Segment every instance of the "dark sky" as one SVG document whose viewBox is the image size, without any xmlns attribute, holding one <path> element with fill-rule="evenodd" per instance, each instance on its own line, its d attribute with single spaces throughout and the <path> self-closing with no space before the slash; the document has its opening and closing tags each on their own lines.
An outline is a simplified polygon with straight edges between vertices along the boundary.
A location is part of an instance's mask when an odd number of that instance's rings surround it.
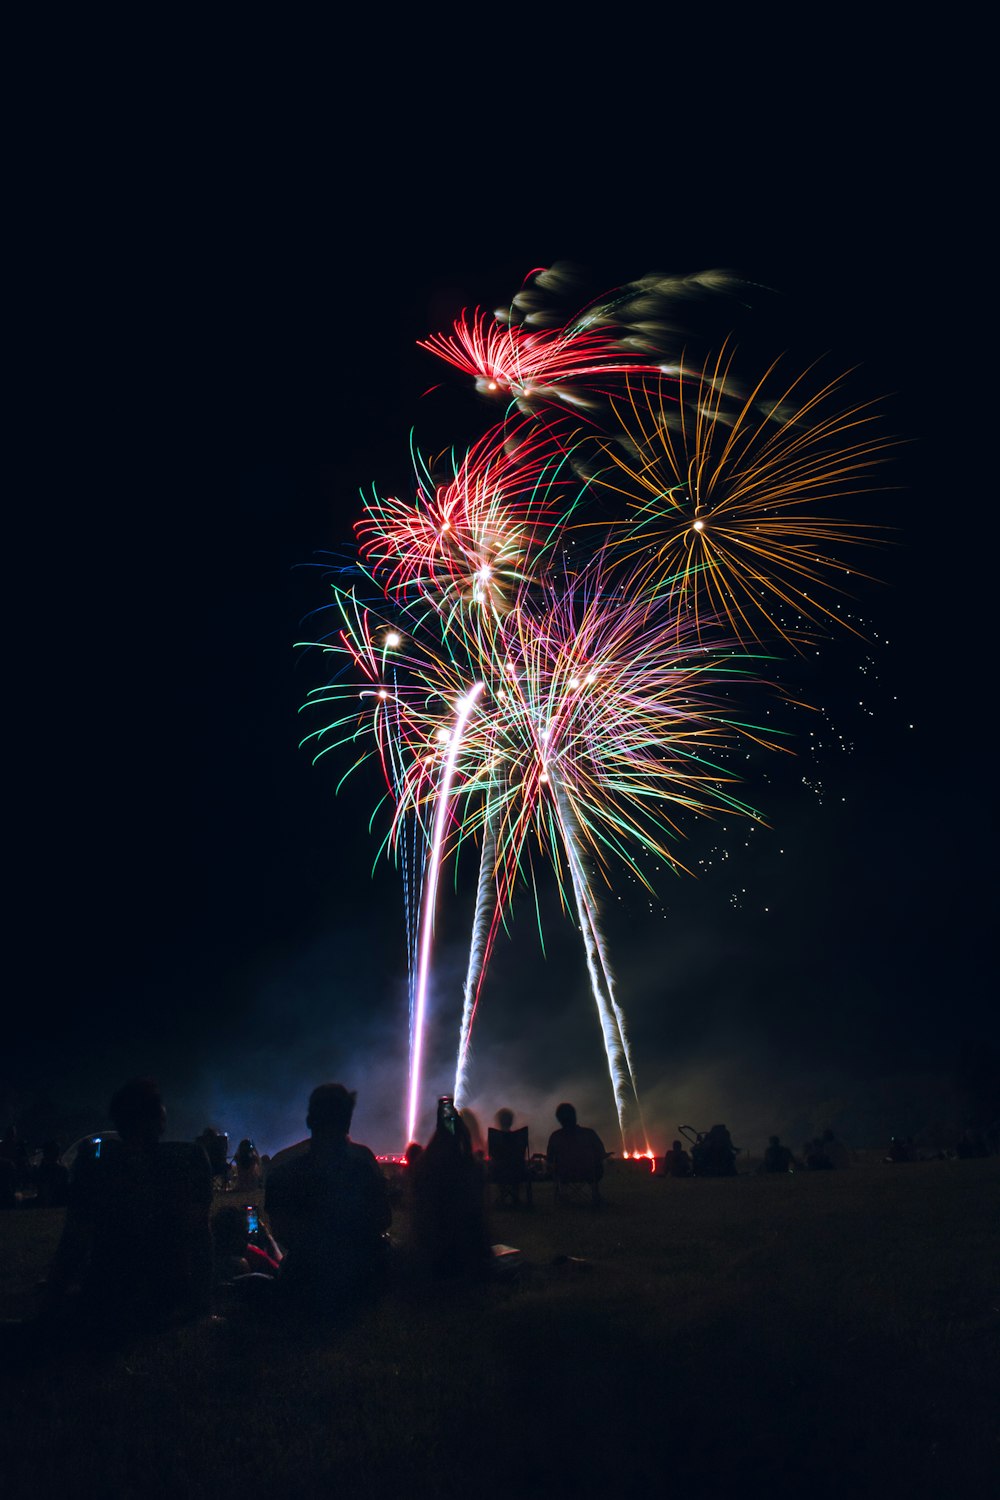
<svg viewBox="0 0 1000 1500">
<path fill-rule="evenodd" d="M 923 115 L 916 80 L 857 100 L 848 120 L 831 115 L 832 92 L 786 98 L 779 147 L 741 141 L 731 128 L 651 134 L 651 110 L 622 133 L 589 125 L 571 149 L 539 121 L 533 144 L 502 129 L 450 128 L 443 103 L 431 119 L 395 105 L 393 142 L 359 126 L 358 93 L 313 97 L 314 113 L 279 112 L 266 89 L 242 95 L 201 133 L 173 116 L 130 135 L 119 116 L 94 129 L 98 154 L 66 138 L 25 247 L 33 455 L 12 548 L 17 765 L 7 785 L 14 826 L 10 1031 L 2 1072 L 8 1111 L 42 1089 L 65 1114 L 96 1116 L 121 1078 L 142 1071 L 164 1081 L 176 1134 L 212 1121 L 273 1149 L 298 1135 L 309 1087 L 332 1075 L 360 1088 L 358 1134 L 384 1150 L 399 1147 L 406 995 L 401 889 L 366 826 L 378 787 L 362 777 L 335 800 L 337 769 L 298 750 L 300 703 L 325 674 L 317 656 L 292 650 L 329 594 L 323 558 L 348 544 L 362 491 L 405 486 L 409 428 L 428 449 L 483 428 L 493 416 L 414 343 L 469 306 L 505 303 L 531 268 L 566 258 L 589 268 L 595 293 L 648 272 L 728 267 L 775 289 L 769 334 L 858 371 L 859 390 L 886 393 L 887 422 L 907 443 L 891 470 L 897 489 L 869 502 L 898 536 L 858 606 L 874 639 L 830 647 L 807 686 L 825 710 L 822 754 L 746 789 L 771 830 L 697 830 L 686 852 L 704 873 L 698 881 L 666 878 L 653 908 L 625 881 L 608 904 L 609 936 L 655 1135 L 725 1117 L 738 1140 L 839 1122 L 857 1136 L 924 1123 L 965 1039 L 997 1039 L 992 979 L 985 966 L 992 845 L 985 541 L 970 524 L 990 499 L 975 483 L 978 432 L 990 395 L 971 388 L 981 297 L 956 215 L 967 180 Z M 552 906 L 544 961 L 527 906 L 499 947 L 483 1004 L 473 1097 L 484 1116 L 508 1100 L 541 1122 L 567 1091 L 613 1136 L 610 1094 L 577 937 Z M 442 920 L 441 982 L 454 993 L 468 914 L 460 891 Z M 457 1023 L 443 1013 L 434 1032 L 428 1096 L 447 1082 Z"/>
</svg>

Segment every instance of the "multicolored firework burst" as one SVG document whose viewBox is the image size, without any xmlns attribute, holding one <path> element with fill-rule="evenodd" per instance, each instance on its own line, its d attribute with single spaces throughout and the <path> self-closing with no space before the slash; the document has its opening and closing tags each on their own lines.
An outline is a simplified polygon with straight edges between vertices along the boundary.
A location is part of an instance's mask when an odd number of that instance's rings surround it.
<svg viewBox="0 0 1000 1500">
<path fill-rule="evenodd" d="M 833 568 L 846 572 L 839 548 L 874 539 L 874 529 L 813 508 L 867 489 L 887 446 L 870 408 L 841 403 L 839 378 L 807 394 L 805 377 L 779 379 L 777 366 L 737 389 L 730 343 L 695 376 L 675 356 L 677 332 L 669 297 L 735 287 L 731 279 L 646 277 L 596 301 L 558 328 L 552 324 L 544 295 L 564 278 L 535 272 L 504 318 L 462 314 L 451 330 L 420 344 L 517 407 L 464 454 L 433 462 L 414 450 L 415 492 L 408 500 L 370 498 L 357 524 L 358 564 L 379 598 L 335 587 L 338 627 L 319 645 L 340 664 L 330 684 L 311 693 L 308 707 L 335 708 L 334 716 L 305 737 L 317 757 L 354 747 L 353 767 L 377 756 L 392 810 L 382 847 L 403 867 L 411 959 L 409 1137 L 418 1119 L 435 907 L 441 870 L 468 848 L 478 851 L 477 897 L 461 1017 L 455 1088 L 459 1103 L 467 1087 L 471 1035 L 493 946 L 522 889 L 538 895 L 548 872 L 581 932 L 625 1149 L 646 1149 L 634 1066 L 602 929 L 598 893 L 623 868 L 648 886 L 638 855 L 645 852 L 683 871 L 677 848 L 684 818 L 733 812 L 760 822 L 760 814 L 737 796 L 729 763 L 737 746 L 781 747 L 735 712 L 734 700 L 760 676 L 750 650 L 772 638 L 792 644 L 836 618 L 814 595 Z M 553 405 L 588 413 L 581 437 L 549 413 Z"/>
<path fill-rule="evenodd" d="M 566 464 L 531 423 L 491 430 L 459 459 L 449 456 L 450 478 L 438 483 L 431 472 L 435 466 L 415 451 L 416 493 L 412 500 L 372 498 L 355 526 L 361 562 L 383 593 L 405 607 L 421 600 L 440 615 L 445 631 L 455 615 L 474 607 L 499 618 L 510 609 L 513 594 L 538 574 L 565 522 Z"/>
</svg>

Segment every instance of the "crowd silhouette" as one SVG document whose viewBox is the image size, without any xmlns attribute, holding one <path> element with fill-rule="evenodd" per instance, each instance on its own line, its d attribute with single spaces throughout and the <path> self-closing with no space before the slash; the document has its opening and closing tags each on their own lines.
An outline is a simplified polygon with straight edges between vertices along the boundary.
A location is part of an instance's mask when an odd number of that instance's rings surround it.
<svg viewBox="0 0 1000 1500">
<path fill-rule="evenodd" d="M 322 1083 L 310 1094 L 305 1118 L 310 1136 L 268 1162 L 246 1134 L 230 1158 L 227 1136 L 210 1124 L 193 1142 L 164 1140 L 166 1111 L 158 1085 L 149 1078 L 133 1078 L 117 1090 L 108 1108 L 111 1131 L 85 1138 L 68 1154 L 51 1137 L 33 1154 L 12 1125 L 0 1140 L 0 1206 L 66 1210 L 58 1245 L 38 1294 L 38 1312 L 21 1326 L 33 1348 L 110 1347 L 200 1319 L 263 1316 L 277 1323 L 326 1329 L 370 1305 L 394 1275 L 421 1285 L 488 1278 L 519 1253 L 493 1241 L 491 1211 L 534 1209 L 537 1183 L 551 1181 L 553 1205 L 581 1202 L 600 1209 L 608 1152 L 596 1130 L 580 1124 L 573 1103 L 560 1102 L 544 1153 L 530 1152 L 529 1127 L 504 1106 L 484 1138 L 475 1115 L 446 1095 L 438 1099 L 434 1130 L 427 1142 L 412 1141 L 402 1157 L 381 1160 L 349 1135 L 357 1094 L 340 1083 Z M 739 1149 L 722 1123 L 702 1132 L 685 1125 L 655 1166 L 660 1179 L 736 1176 Z M 795 1153 L 773 1134 L 756 1171 L 765 1174 L 842 1170 L 853 1162 L 851 1150 L 829 1128 Z M 951 1154 L 962 1158 L 992 1154 L 990 1133 L 968 1129 Z M 893 1164 L 921 1159 L 911 1137 L 895 1137 L 884 1160 Z M 406 1219 L 402 1253 L 391 1233 L 394 1209 Z"/>
</svg>

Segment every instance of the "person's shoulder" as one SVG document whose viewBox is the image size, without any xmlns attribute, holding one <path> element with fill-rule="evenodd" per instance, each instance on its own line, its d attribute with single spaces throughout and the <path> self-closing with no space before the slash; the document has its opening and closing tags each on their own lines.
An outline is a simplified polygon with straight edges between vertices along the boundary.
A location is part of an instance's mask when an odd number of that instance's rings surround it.
<svg viewBox="0 0 1000 1500">
<path fill-rule="evenodd" d="M 291 1163 L 304 1160 L 308 1161 L 311 1154 L 311 1139 L 307 1137 L 289 1146 L 283 1148 L 272 1156 L 267 1166 L 265 1177 L 266 1182 L 270 1182 L 276 1174 L 280 1176 Z"/>
<path fill-rule="evenodd" d="M 284 1186 L 306 1179 L 313 1175 L 314 1163 L 311 1154 L 308 1149 L 300 1154 L 288 1157 L 276 1165 L 272 1164 L 267 1174 L 265 1186 L 269 1192 L 276 1186 L 280 1189 Z"/>
<path fill-rule="evenodd" d="M 348 1158 L 357 1170 L 376 1174 L 381 1178 L 382 1172 L 374 1152 L 368 1147 L 352 1140 L 348 1140 L 346 1146 Z"/>
<path fill-rule="evenodd" d="M 377 1165 L 377 1159 L 373 1151 L 365 1145 L 348 1138 L 346 1146 L 349 1153 L 355 1157 L 362 1158 L 369 1160 Z"/>
</svg>

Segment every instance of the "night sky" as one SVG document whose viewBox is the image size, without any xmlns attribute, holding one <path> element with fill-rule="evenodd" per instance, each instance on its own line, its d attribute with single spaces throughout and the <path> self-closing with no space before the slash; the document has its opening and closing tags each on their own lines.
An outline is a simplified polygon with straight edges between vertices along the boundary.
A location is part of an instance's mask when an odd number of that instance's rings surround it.
<svg viewBox="0 0 1000 1500">
<path fill-rule="evenodd" d="M 968 229 L 953 229 L 965 188 L 919 107 L 917 86 L 896 82 L 892 95 L 857 106 L 848 128 L 799 94 L 776 148 L 755 153 L 719 126 L 716 137 L 589 132 L 584 154 L 539 130 L 536 150 L 428 117 L 393 138 L 350 134 L 356 119 L 338 94 L 275 133 L 267 91 L 252 91 L 205 135 L 104 126 L 101 166 L 67 140 L 35 230 L 25 229 L 33 462 L 15 512 L 12 730 L 17 752 L 7 787 L 13 822 L 10 1027 L 0 1072 L 7 1115 L 47 1098 L 63 1132 L 103 1124 L 105 1100 L 126 1075 L 152 1073 L 165 1086 L 172 1134 L 190 1136 L 210 1121 L 271 1151 L 300 1136 L 309 1088 L 332 1077 L 360 1090 L 355 1134 L 382 1151 L 402 1148 L 406 988 L 401 884 L 367 828 L 379 783 L 365 772 L 333 796 L 343 764 L 309 765 L 298 708 L 327 671 L 319 656 L 292 646 L 321 632 L 329 565 L 348 547 L 363 492 L 406 489 L 410 427 L 425 450 L 468 440 L 495 418 L 458 374 L 415 347 L 466 307 L 506 304 L 531 268 L 568 259 L 587 269 L 593 294 L 647 273 L 726 267 L 768 287 L 766 338 L 856 372 L 858 394 L 885 394 L 885 425 L 904 441 L 885 476 L 896 488 L 863 501 L 894 542 L 863 560 L 885 583 L 858 587 L 867 642 L 843 635 L 801 672 L 819 714 L 816 752 L 804 735 L 793 767 L 754 767 L 745 791 L 771 827 L 694 825 L 682 854 L 700 878 L 662 877 L 653 904 L 626 878 L 605 901 L 608 934 L 654 1140 L 725 1119 L 740 1145 L 782 1129 L 793 1144 L 829 1123 L 861 1145 L 955 1116 L 949 1084 L 962 1043 L 997 1043 L 993 981 L 985 963 L 992 879 L 991 636 L 986 631 L 989 488 L 975 479 L 990 397 L 971 373 L 982 312 Z M 559 913 L 552 888 L 544 959 L 527 901 L 498 945 L 475 1039 L 472 1096 L 483 1121 L 508 1102 L 544 1137 L 564 1096 L 615 1145 L 613 1103 L 578 936 Z M 445 892 L 428 1100 L 451 1078 L 470 897 Z"/>
</svg>

